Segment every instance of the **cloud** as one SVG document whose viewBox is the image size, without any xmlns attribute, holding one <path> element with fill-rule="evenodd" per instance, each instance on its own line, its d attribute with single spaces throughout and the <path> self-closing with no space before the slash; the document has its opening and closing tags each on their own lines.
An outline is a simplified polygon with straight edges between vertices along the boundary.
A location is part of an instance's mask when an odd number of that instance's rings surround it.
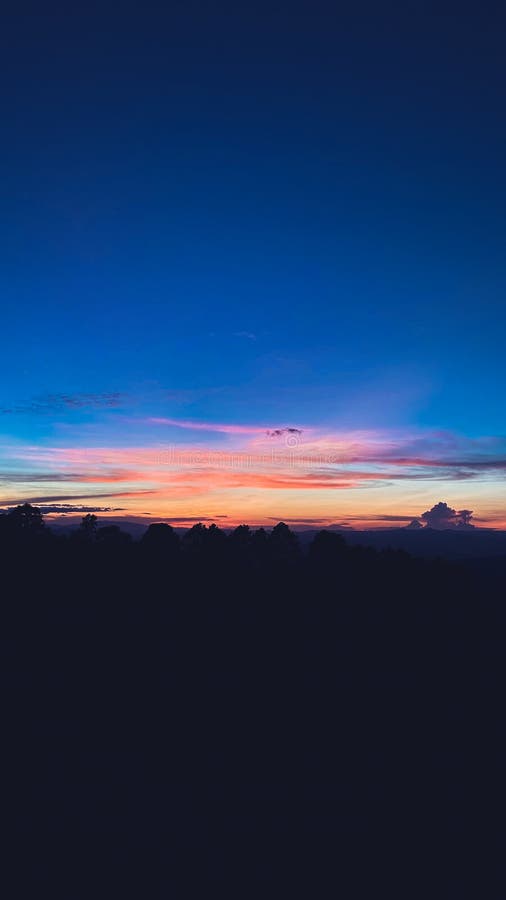
<svg viewBox="0 0 506 900">
<path fill-rule="evenodd" d="M 47 503 L 55 503 L 60 501 L 84 499 L 100 499 L 112 497 L 120 497 L 124 498 L 156 493 L 153 491 L 140 490 L 142 491 L 113 492 L 88 495 L 85 494 L 65 495 L 39 496 L 24 497 L 15 499 L 11 498 L 7 500 L 0 500 L 0 507 L 3 508 L 21 505 L 26 503 L 37 506 Z"/>
<path fill-rule="evenodd" d="M 165 425 L 190 430 L 222 433 L 236 435 L 258 435 L 279 436 L 285 434 L 295 434 L 300 435 L 303 433 L 302 429 L 292 428 L 280 428 L 272 429 L 265 426 L 248 425 L 206 422 L 191 420 L 186 420 L 164 417 L 151 417 L 147 419 L 148 424 Z"/>
<path fill-rule="evenodd" d="M 61 504 L 43 504 L 38 507 L 43 514 L 51 514 L 55 513 L 60 514 L 81 513 L 85 514 L 90 513 L 97 513 L 120 512 L 127 511 L 124 507 L 88 506 L 83 505 Z"/>
<path fill-rule="evenodd" d="M 103 393 L 48 394 L 36 399 L 25 405 L 13 406 L 0 406 L 0 415 L 21 415 L 46 414 L 56 411 L 66 410 L 70 411 L 74 410 L 116 408 L 122 405 L 124 401 L 124 395 L 118 392 L 101 392 Z"/>
<path fill-rule="evenodd" d="M 420 519 L 425 522 L 427 527 L 440 530 L 458 528 L 471 528 L 475 527 L 471 523 L 472 511 L 465 509 L 458 511 L 448 506 L 447 502 L 439 502 L 430 509 L 421 515 Z"/>
<path fill-rule="evenodd" d="M 388 461 L 393 465 L 426 468 L 447 468 L 448 470 L 455 469 L 473 471 L 500 470 L 506 468 L 506 458 L 494 459 L 474 459 L 470 458 L 466 460 L 456 459 L 419 458 L 406 456 L 408 457 L 387 457 Z"/>
<path fill-rule="evenodd" d="M 303 435 L 303 430 L 298 428 L 290 427 L 284 428 L 279 428 L 272 430 L 267 430 L 266 433 L 268 437 L 280 437 L 284 435 L 289 435 L 297 437 Z"/>
<path fill-rule="evenodd" d="M 350 528 L 349 523 L 337 523 L 332 516 L 313 516 L 309 517 L 297 516 L 285 516 L 281 517 L 279 516 L 267 516 L 266 518 L 270 521 L 278 523 L 281 519 L 285 524 L 298 525 L 302 527 L 329 528 L 343 527 Z"/>
<path fill-rule="evenodd" d="M 413 517 L 409 515 L 393 514 L 377 514 L 369 516 L 361 516 L 360 519 L 367 519 L 369 518 L 375 521 L 394 522 L 404 521 L 411 522 Z"/>
<path fill-rule="evenodd" d="M 52 394 L 46 395 L 42 401 L 54 406 L 61 406 L 73 409 L 92 408 L 108 408 L 121 406 L 124 400 L 124 395 L 118 392 L 105 392 L 101 393 L 61 394 Z"/>
<path fill-rule="evenodd" d="M 21 471 L 17 472 L 6 472 L 0 473 L 0 483 L 30 483 L 37 482 L 41 483 L 46 482 L 77 482 L 83 479 L 83 473 L 71 472 L 73 473 L 52 472 Z"/>
<path fill-rule="evenodd" d="M 471 493 L 481 514 L 501 513 L 499 494 L 487 497 L 484 482 L 498 486 L 502 467 L 506 465 L 506 439 L 498 438 L 469 439 L 437 434 L 414 435 L 388 432 L 321 432 L 289 426 L 270 428 L 257 425 L 218 424 L 182 419 L 164 419 L 160 422 L 200 431 L 212 428 L 239 435 L 237 442 L 224 448 L 219 438 L 203 447 L 195 434 L 184 435 L 184 443 L 151 437 L 152 445 L 112 446 L 50 446 L 13 444 L 2 448 L 1 507 L 25 501 L 37 504 L 98 504 L 99 498 L 111 506 L 128 498 L 127 509 L 148 509 L 161 520 L 167 514 L 181 522 L 178 512 L 199 520 L 214 510 L 229 513 L 229 522 L 269 514 L 274 510 L 299 522 L 324 519 L 335 524 L 341 517 L 351 524 L 378 527 L 408 525 L 414 518 L 431 527 L 462 527 L 484 523 L 464 510 L 428 509 L 433 501 L 421 500 L 427 508 L 424 518 L 414 515 L 424 507 L 407 506 L 410 515 L 376 514 L 382 490 L 392 485 L 402 494 L 401 485 L 417 485 L 427 498 L 427 486 L 434 485 L 434 496 L 442 495 L 441 483 L 453 484 L 453 498 L 458 481 L 473 479 L 480 482 Z M 353 510 L 351 491 L 360 491 Z M 24 493 L 30 496 L 14 500 Z"/>
<path fill-rule="evenodd" d="M 161 494 L 163 488 L 169 498 L 169 489 L 181 497 L 186 489 L 190 498 L 198 490 L 205 492 L 223 488 L 303 489 L 322 490 L 380 486 L 407 481 L 450 481 L 483 477 L 488 474 L 487 462 L 492 464 L 491 473 L 497 473 L 498 458 L 483 460 L 483 446 L 478 447 L 477 470 L 470 469 L 473 461 L 470 453 L 467 458 L 468 469 L 464 472 L 460 468 L 465 457 L 459 455 L 453 469 L 452 460 L 425 459 L 420 465 L 420 456 L 411 457 L 405 452 L 410 439 L 350 434 L 302 441 L 303 429 L 291 427 L 268 429 L 275 437 L 284 436 L 286 440 L 281 448 L 258 426 L 216 425 L 163 418 L 162 423 L 176 423 L 180 427 L 203 429 L 213 427 L 248 435 L 261 431 L 264 441 L 246 441 L 245 445 L 231 452 L 185 445 L 162 447 L 17 447 L 12 450 L 17 465 L 23 461 L 31 466 L 34 486 L 39 481 L 52 481 L 50 473 L 39 476 L 34 470 L 38 465 L 58 470 L 53 483 L 75 481 L 88 484 L 125 483 L 132 485 L 146 481 Z M 30 477 L 13 476 L 12 481 L 30 482 Z M 6 474 L 2 480 L 10 481 Z"/>
<path fill-rule="evenodd" d="M 257 340 L 257 336 L 253 332 L 245 331 L 238 331 L 233 333 L 235 337 L 244 338 L 251 341 L 255 341 Z"/>
<path fill-rule="evenodd" d="M 184 523 L 213 522 L 218 519 L 228 519 L 228 515 L 222 514 L 217 514 L 213 516 L 174 516 L 170 517 L 166 516 L 157 516 L 156 518 L 163 522 Z"/>
<path fill-rule="evenodd" d="M 183 420 L 165 417 L 151 417 L 146 420 L 148 424 L 173 426 L 172 427 L 196 431 L 217 432 L 218 433 L 252 435 L 261 433 L 266 430 L 257 426 L 252 426 L 229 424 L 223 424 L 203 422 L 190 420 Z"/>
</svg>

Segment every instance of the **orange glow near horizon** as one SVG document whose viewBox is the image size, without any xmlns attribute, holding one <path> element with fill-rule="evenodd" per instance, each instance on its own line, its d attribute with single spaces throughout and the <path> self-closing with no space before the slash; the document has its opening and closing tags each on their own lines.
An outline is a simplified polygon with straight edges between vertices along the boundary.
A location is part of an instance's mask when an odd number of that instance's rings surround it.
<svg viewBox="0 0 506 900">
<path fill-rule="evenodd" d="M 506 528 L 506 499 L 502 473 L 505 463 L 497 445 L 490 439 L 466 441 L 446 435 L 402 435 L 390 433 L 305 434 L 295 429 L 281 429 L 271 433 L 259 428 L 219 425 L 228 443 L 225 450 L 203 444 L 117 447 L 53 447 L 18 445 L 3 450 L 11 459 L 12 477 L 4 485 L 2 507 L 26 501 L 46 507 L 50 515 L 77 515 L 82 507 L 94 507 L 102 516 L 126 517 L 148 522 L 157 519 L 183 524 L 196 520 L 214 520 L 226 526 L 244 522 L 268 526 L 281 519 L 301 526 L 338 524 L 353 528 L 384 527 L 406 524 L 443 498 L 451 507 L 474 509 L 474 523 L 479 526 Z"/>
</svg>

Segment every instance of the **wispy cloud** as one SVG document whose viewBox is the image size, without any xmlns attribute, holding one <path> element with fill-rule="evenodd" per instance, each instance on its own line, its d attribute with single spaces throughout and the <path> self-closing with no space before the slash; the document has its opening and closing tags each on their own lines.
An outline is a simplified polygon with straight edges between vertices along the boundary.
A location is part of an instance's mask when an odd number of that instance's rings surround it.
<svg viewBox="0 0 506 900">
<path fill-rule="evenodd" d="M 108 409 L 120 407 L 125 401 L 125 395 L 117 392 L 107 392 L 103 393 L 49 394 L 34 399 L 25 405 L 0 405 L 0 415 L 43 415 L 62 410 L 72 411 L 91 409 Z"/>
<path fill-rule="evenodd" d="M 60 515 L 82 513 L 82 514 L 99 513 L 122 512 L 128 511 L 123 507 L 93 506 L 66 504 L 58 504 L 39 504 L 39 508 L 43 514 L 58 514 Z"/>
<path fill-rule="evenodd" d="M 234 332 L 234 336 L 240 338 L 244 338 L 251 341 L 256 341 L 257 337 L 255 333 L 248 331 L 243 331 L 245 330 L 241 331 Z"/>
<path fill-rule="evenodd" d="M 194 431 L 200 431 L 220 433 L 235 435 L 265 435 L 270 437 L 281 436 L 285 434 L 293 434 L 302 435 L 303 429 L 291 427 L 274 428 L 270 426 L 246 425 L 238 424 L 207 422 L 164 417 L 151 417 L 146 420 L 148 424 L 169 426 Z"/>
<path fill-rule="evenodd" d="M 152 491 L 141 490 L 134 491 L 99 493 L 88 494 L 84 493 L 72 495 L 48 495 L 11 498 L 7 500 L 0 500 L 0 508 L 13 507 L 21 504 L 28 503 L 37 506 L 41 504 L 54 503 L 61 501 L 87 499 L 100 499 L 114 497 L 123 497 L 121 498 L 135 497 L 155 493 Z"/>
<path fill-rule="evenodd" d="M 125 395 L 118 392 L 106 392 L 102 393 L 61 394 L 52 394 L 46 395 L 43 402 L 57 406 L 63 406 L 71 409 L 94 408 L 108 408 L 121 406 L 125 399 Z"/>
<path fill-rule="evenodd" d="M 477 517 L 501 513 L 499 489 L 506 471 L 506 439 L 499 437 L 468 438 L 440 433 L 340 432 L 323 433 L 294 427 L 268 428 L 256 425 L 220 424 L 170 418 L 160 421 L 188 430 L 189 443 L 146 446 L 59 446 L 19 445 L 3 449 L 4 469 L 0 476 L 4 507 L 19 502 L 89 504 L 106 499 L 111 507 L 116 498 L 128 498 L 128 510 L 146 509 L 146 496 L 153 514 L 183 516 L 229 515 L 252 520 L 261 506 L 265 519 L 279 504 L 301 522 L 304 517 L 316 522 L 331 510 L 330 520 L 354 521 L 353 512 L 360 512 L 361 521 L 376 507 L 376 523 L 409 520 L 434 503 L 442 488 L 438 485 L 436 497 L 431 494 L 431 484 L 448 484 L 449 495 L 457 509 L 469 505 L 478 510 Z M 211 429 L 239 436 L 232 450 L 219 450 L 219 442 L 203 449 L 189 432 Z M 399 517 L 394 510 L 381 511 L 379 499 L 387 488 L 397 496 L 425 497 L 415 506 L 413 498 Z M 488 498 L 486 507 L 478 508 L 478 491 Z M 64 482 L 69 493 L 60 493 Z"/>
<path fill-rule="evenodd" d="M 36 482 L 41 483 L 47 482 L 51 483 L 56 482 L 79 482 L 82 478 L 84 473 L 45 472 L 29 471 L 8 471 L 6 472 L 0 472 L 0 483 L 7 484 L 19 484 Z"/>
</svg>

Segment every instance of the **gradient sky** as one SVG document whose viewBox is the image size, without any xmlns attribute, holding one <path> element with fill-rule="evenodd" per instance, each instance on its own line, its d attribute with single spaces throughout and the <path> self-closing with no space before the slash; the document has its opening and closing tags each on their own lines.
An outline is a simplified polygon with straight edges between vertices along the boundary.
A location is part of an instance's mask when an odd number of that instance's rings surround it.
<svg viewBox="0 0 506 900">
<path fill-rule="evenodd" d="M 57 512 L 87 506 L 120 515 L 258 522 L 285 521 L 384 525 L 403 522 L 440 501 L 474 510 L 477 523 L 506 527 L 506 430 L 504 426 L 506 299 L 506 118 L 505 16 L 499 4 L 392 3 L 184 3 L 29 4 L 3 14 L 0 93 L 3 107 L 0 295 L 2 335 L 0 358 L 0 502 L 4 508 L 27 498 Z"/>
</svg>

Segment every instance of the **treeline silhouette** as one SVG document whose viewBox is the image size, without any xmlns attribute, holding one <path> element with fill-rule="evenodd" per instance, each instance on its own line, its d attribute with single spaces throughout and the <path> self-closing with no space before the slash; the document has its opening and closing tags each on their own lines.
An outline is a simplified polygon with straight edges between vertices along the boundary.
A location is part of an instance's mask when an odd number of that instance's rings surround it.
<svg viewBox="0 0 506 900">
<path fill-rule="evenodd" d="M 239 868 L 258 891 L 290 872 L 307 892 L 320 894 L 331 872 L 354 866 L 355 889 L 365 846 L 379 868 L 397 864 L 422 840 L 446 854 L 477 821 L 490 821 L 501 801 L 495 788 L 503 757 L 505 733 L 501 708 L 504 680 L 504 584 L 499 574 L 487 582 L 461 564 L 410 558 L 406 553 L 347 546 L 342 535 L 322 530 L 303 553 L 296 535 L 282 522 L 269 531 L 241 526 L 227 534 L 215 525 L 196 524 L 181 536 L 167 524 L 152 524 L 138 543 L 116 526 L 102 525 L 90 514 L 71 535 L 51 533 L 38 510 L 26 504 L 0 516 L 4 638 L 19 788 L 12 824 L 24 837 L 39 838 L 41 885 L 54 854 L 96 844 L 118 866 L 133 858 L 132 883 L 147 896 L 167 896 L 177 875 L 190 880 L 196 869 L 209 886 Z"/>
</svg>

